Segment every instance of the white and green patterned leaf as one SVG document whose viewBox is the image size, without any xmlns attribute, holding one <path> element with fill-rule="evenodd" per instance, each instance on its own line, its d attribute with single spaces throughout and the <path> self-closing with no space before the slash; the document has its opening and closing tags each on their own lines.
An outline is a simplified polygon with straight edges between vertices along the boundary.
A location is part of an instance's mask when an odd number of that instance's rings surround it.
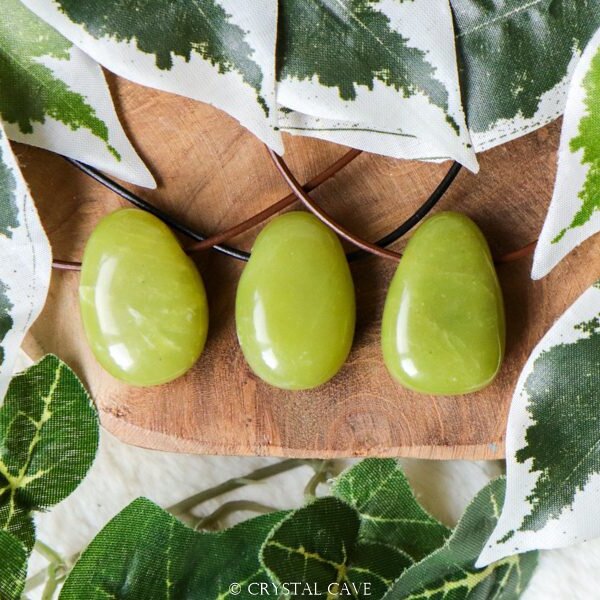
<svg viewBox="0 0 600 600">
<path fill-rule="evenodd" d="M 19 600 L 24 587 L 27 574 L 27 566 L 28 554 L 27 550 L 21 542 L 13 536 L 5 531 L 0 531 L 0 598 L 3 600 Z"/>
<path fill-rule="evenodd" d="M 97 413 L 84 387 L 67 365 L 54 356 L 48 355 L 38 363 L 12 379 L 3 404 L 0 408 L 0 530 L 9 531 L 30 548 L 33 542 L 31 512 L 45 509 L 63 500 L 79 485 L 92 463 L 97 450 L 99 430 Z"/>
<path fill-rule="evenodd" d="M 569 83 L 580 55 L 594 33 L 600 26 L 600 0 L 450 0 L 455 18 L 462 96 L 469 127 L 476 150 L 481 151 L 517 138 L 552 121 L 561 115 L 565 106 Z"/>
<path fill-rule="evenodd" d="M 324 497 L 316 500 L 286 517 L 271 533 L 261 549 L 261 562 L 280 590 L 287 591 L 289 599 L 304 597 L 310 588 L 312 597 L 327 599 L 335 597 L 331 592 L 338 591 L 340 597 L 349 596 L 360 598 L 380 599 L 399 576 L 412 562 L 410 557 L 392 546 L 359 538 L 361 518 L 355 509 L 335 497 Z M 285 589 L 284 583 L 296 582 L 298 587 Z"/>
<path fill-rule="evenodd" d="M 450 535 L 451 531 L 425 511 L 416 499 L 408 481 L 397 461 L 393 459 L 365 459 L 345 472 L 336 479 L 331 492 L 357 510 L 360 518 L 360 527 L 359 538 L 364 541 L 383 543 L 399 550 L 416 562 L 442 546 Z"/>
<path fill-rule="evenodd" d="M 51 268 L 51 250 L 33 202 L 0 123 L 0 258 L 0 344 L 0 403 L 13 373 L 17 354 L 27 330 L 38 316 L 44 305 L 49 284 Z"/>
<path fill-rule="evenodd" d="M 141 498 L 131 504 L 104 527 L 83 553 L 68 578 L 60 595 L 60 600 L 104 600 L 108 598 L 125 598 L 129 600 L 156 600 L 185 598 L 189 600 L 225 600 L 234 596 L 229 594 L 229 585 L 239 583 L 241 593 L 235 597 L 244 600 L 257 597 L 251 592 L 262 583 L 270 586 L 270 581 L 258 558 L 259 549 L 269 533 L 286 514 L 279 512 L 261 516 L 220 532 L 197 532 L 189 528 L 148 500 Z"/>
<path fill-rule="evenodd" d="M 557 178 L 553 198 L 535 253 L 531 277 L 538 279 L 550 272 L 559 261 L 578 245 L 600 230 L 600 28 L 586 49 L 573 78 L 563 123 Z"/>
<path fill-rule="evenodd" d="M 283 0 L 280 4 L 277 56 L 278 102 L 284 107 L 298 113 L 284 113 L 280 124 L 283 130 L 294 134 L 311 135 L 402 158 L 434 157 L 438 159 L 453 158 L 476 171 L 477 166 L 461 106 L 451 13 L 447 0 L 319 0 L 311 3 L 300 0 Z"/>
<path fill-rule="evenodd" d="M 513 398 L 509 416 L 506 447 L 507 465 L 507 493 L 501 517 L 478 562 L 483 565 L 511 554 L 535 548 L 557 548 L 600 536 L 600 421 L 598 407 L 598 391 L 600 387 L 600 282 L 584 293 L 563 315 L 534 349 L 521 374 Z"/>
<path fill-rule="evenodd" d="M 418 138 L 416 134 L 408 134 L 402 129 L 394 129 L 393 125 L 380 130 L 363 124 L 312 116 L 280 107 L 279 118 L 279 126 L 281 131 L 294 135 L 307 136 L 381 155 L 396 157 L 404 157 L 427 162 L 440 162 L 448 160 L 448 156 L 439 156 L 439 149 L 434 146 L 429 147 L 422 138 Z"/>
<path fill-rule="evenodd" d="M 122 179 L 148 187 L 155 187 L 154 180 L 128 141 L 116 115 L 104 76 L 98 65 L 42 20 L 31 12 L 18 0 L 0 0 L 0 12 L 3 16 L 0 22 L 0 121 L 4 122 L 7 135 L 13 140 L 45 148 L 86 162 Z"/>
<path fill-rule="evenodd" d="M 468 507 L 445 545 L 405 571 L 383 600 L 443 600 L 449 598 L 453 600 L 516 600 L 521 596 L 530 580 L 537 563 L 537 552 L 511 556 L 483 568 L 475 568 L 475 562 L 489 535 L 497 523 L 505 491 L 505 481 L 503 477 L 493 481 L 479 492 Z"/>
<path fill-rule="evenodd" d="M 275 45 L 277 22 L 277 0 L 255 0 L 248 2 L 233 0 L 198 0 L 194 2 L 164 2 L 160 0 L 135 0 L 125 3 L 118 0 L 22 0 L 25 4 L 93 58 L 108 69 L 135 82 L 210 103 L 232 115 L 261 139 L 277 150 L 282 151 L 280 135 L 276 129 L 277 115 L 275 104 Z"/>
</svg>

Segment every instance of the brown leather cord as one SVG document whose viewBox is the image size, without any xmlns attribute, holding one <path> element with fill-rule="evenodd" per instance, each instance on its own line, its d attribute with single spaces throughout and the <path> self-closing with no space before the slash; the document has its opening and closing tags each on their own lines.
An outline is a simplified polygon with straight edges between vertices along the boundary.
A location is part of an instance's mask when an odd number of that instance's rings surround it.
<svg viewBox="0 0 600 600">
<path fill-rule="evenodd" d="M 284 159 L 272 150 L 267 148 L 275 165 L 296 196 L 307 208 L 340 236 L 360 249 L 386 259 L 399 261 L 402 255 L 371 243 L 348 231 L 315 203 L 301 186 Z M 495 264 L 504 264 L 516 261 L 531 255 L 536 248 L 537 239 L 521 248 L 507 253 L 494 260 Z"/>
<path fill-rule="evenodd" d="M 225 242 L 250 230 L 278 212 L 288 207 L 298 200 L 307 208 L 340 236 L 365 252 L 384 258 L 397 261 L 401 258 L 401 254 L 388 250 L 384 246 L 394 240 L 389 239 L 384 243 L 385 238 L 374 244 L 354 235 L 337 222 L 311 199 L 308 193 L 316 188 L 332 177 L 361 154 L 360 150 L 352 149 L 339 159 L 304 185 L 300 184 L 283 158 L 268 148 L 267 149 L 276 167 L 292 191 L 284 198 L 242 222 L 206 239 L 177 223 L 176 229 L 199 240 L 189 246 L 185 251 L 190 254 L 217 247 L 234 256 L 243 255 L 247 261 L 248 253 L 236 249 L 219 246 Z M 140 208 L 159 212 L 150 205 L 92 168 L 74 161 L 68 161 L 134 204 L 141 203 Z M 510 263 L 530 255 L 535 250 L 536 240 L 517 250 L 505 254 L 494 260 L 496 264 Z M 80 262 L 57 260 L 53 261 L 53 267 L 61 270 L 78 271 L 82 267 Z M 348 259 L 353 259 L 362 254 L 358 251 L 350 254 Z M 425 211 L 420 217 L 424 217 Z"/>
<path fill-rule="evenodd" d="M 269 148 L 268 151 L 275 165 L 297 198 L 316 216 L 340 236 L 362 250 L 383 258 L 399 261 L 401 257 L 401 254 L 382 248 L 355 235 L 350 232 L 338 223 L 325 211 L 318 206 L 310 197 L 302 187 L 282 157 Z"/>
<path fill-rule="evenodd" d="M 295 194 L 290 194 L 278 203 L 228 230 L 208 240 L 205 235 L 186 226 L 152 204 L 96 169 L 78 161 L 64 157 L 68 162 L 88 176 L 133 205 L 154 215 L 174 230 L 196 240 L 194 251 L 199 250 L 198 245 L 209 248 L 236 259 L 246 261 L 250 259 L 250 253 L 235 247 L 217 242 L 227 237 L 239 234 L 254 226 L 281 208 L 289 205 L 295 201 Z M 454 162 L 447 173 L 430 195 L 410 217 L 373 244 L 374 247 L 384 248 L 398 240 L 419 223 L 442 198 L 454 181 L 461 170 L 460 164 Z M 327 180 L 360 154 L 359 150 L 351 150 L 306 186 L 317 185 Z M 360 249 L 347 254 L 347 258 L 350 263 L 371 254 Z M 68 264 L 63 261 L 56 261 L 55 268 L 73 268 L 77 263 Z"/>
<path fill-rule="evenodd" d="M 505 264 L 517 261 L 523 258 L 530 256 L 534 251 L 537 244 L 538 240 L 534 240 L 525 246 L 517 250 L 509 252 L 494 260 L 496 265 Z"/>
<path fill-rule="evenodd" d="M 246 220 L 224 231 L 189 246 L 185 251 L 189 254 L 199 252 L 223 243 L 250 230 L 278 212 L 292 205 L 297 199 L 293 192 L 282 199 Z M 306 191 L 312 191 L 334 176 L 341 170 L 359 156 L 363 151 L 352 149 L 304 185 Z M 81 269 L 81 262 L 57 260 L 53 260 L 53 268 L 60 270 L 77 271 Z"/>
<path fill-rule="evenodd" d="M 72 261 L 66 261 L 55 259 L 52 264 L 52 267 L 56 269 L 70 271 L 81 271 L 81 263 Z"/>
<path fill-rule="evenodd" d="M 287 208 L 297 201 L 296 195 L 292 192 L 287 196 L 248 219 L 222 232 L 210 237 L 203 241 L 192 244 L 185 250 L 189 254 L 209 249 L 216 245 L 226 242 L 244 233 L 265 221 L 266 219 Z M 303 189 L 307 192 L 314 190 L 336 174 L 361 154 L 360 150 L 352 149 L 335 162 L 304 185 Z"/>
</svg>

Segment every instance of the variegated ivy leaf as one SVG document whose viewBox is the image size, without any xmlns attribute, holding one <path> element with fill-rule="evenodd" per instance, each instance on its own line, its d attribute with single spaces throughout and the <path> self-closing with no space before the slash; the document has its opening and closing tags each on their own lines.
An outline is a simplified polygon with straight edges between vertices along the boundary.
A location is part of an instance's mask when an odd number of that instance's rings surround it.
<svg viewBox="0 0 600 600">
<path fill-rule="evenodd" d="M 511 556 L 483 568 L 475 568 L 475 562 L 489 535 L 497 522 L 505 491 L 505 479 L 501 478 L 491 482 L 477 494 L 468 507 L 445 545 L 405 571 L 383 600 L 443 600 L 447 598 L 454 600 L 517 600 L 526 588 L 537 564 L 537 552 Z"/>
<path fill-rule="evenodd" d="M 31 513 L 56 504 L 65 498 L 78 486 L 90 467 L 97 450 L 99 430 L 97 413 L 84 387 L 67 365 L 54 356 L 48 355 L 38 363 L 12 379 L 3 404 L 0 408 L 0 528 L 16 536 L 29 548 L 33 545 L 34 532 Z"/>
<path fill-rule="evenodd" d="M 355 509 L 335 497 L 325 497 L 316 500 L 286 517 L 270 534 L 261 550 L 261 561 L 283 597 L 291 598 L 312 597 L 327 599 L 338 597 L 371 598 L 375 600 L 382 598 L 391 585 L 412 562 L 408 556 L 392 546 L 359 538 L 361 518 Z"/>
<path fill-rule="evenodd" d="M 0 312 L 0 366 L 3 362 L 4 364 L 5 354 L 3 343 L 6 336 L 13 327 L 13 321 L 10 313 L 13 307 L 7 296 L 7 287 L 0 281 L 0 310 L 3 312 Z"/>
<path fill-rule="evenodd" d="M 135 0 L 125 3 L 119 0 L 22 0 L 26 5 L 97 61 L 113 72 L 141 84 L 172 92 L 210 103 L 228 112 L 269 145 L 281 152 L 282 144 L 276 125 L 274 66 L 277 13 L 277 0 L 255 0 L 248 2 L 233 0 L 198 0 L 194 2 L 164 2 L 160 0 Z"/>
<path fill-rule="evenodd" d="M 531 277 L 538 279 L 544 276 L 565 256 L 575 247 L 600 230 L 600 28 L 585 51 L 574 75 L 565 113 L 562 132 L 557 178 L 552 202 L 535 253 Z"/>
<path fill-rule="evenodd" d="M 382 155 L 396 157 L 401 157 L 405 154 L 413 160 L 432 162 L 442 162 L 450 157 L 439 155 L 439 148 L 428 146 L 423 139 L 419 139 L 415 134 L 408 134 L 402 128 L 394 129 L 391 121 L 385 129 L 372 128 L 363 124 L 312 116 L 280 107 L 279 118 L 279 126 L 281 130 L 292 135 L 308 136 Z"/>
<path fill-rule="evenodd" d="M 24 588 L 27 571 L 28 552 L 22 543 L 12 535 L 5 531 L 0 531 L 0 597 L 3 600 L 20 600 L 22 592 Z"/>
<path fill-rule="evenodd" d="M 104 600 L 108 598 L 121 598 L 129 600 L 149 600 L 165 598 L 195 600 L 224 600 L 230 598 L 249 600 L 258 597 L 261 585 L 270 587 L 271 583 L 258 559 L 259 548 L 269 533 L 286 514 L 279 512 L 261 516 L 220 532 L 197 532 L 189 528 L 148 500 L 141 498 L 131 504 L 104 527 L 81 556 L 68 578 L 60 595 L 60 600 Z M 233 593 L 229 594 L 232 583 L 240 586 Z"/>
<path fill-rule="evenodd" d="M 402 158 L 434 157 L 438 159 L 453 158 L 476 171 L 477 166 L 461 106 L 451 11 L 447 0 L 320 0 L 312 2 L 301 0 L 281 0 L 277 54 L 278 101 L 284 107 L 301 114 L 288 113 L 282 120 L 282 129 L 291 133 L 309 135 L 344 143 L 351 141 L 353 146 Z"/>
<path fill-rule="evenodd" d="M 581 52 L 600 25 L 600 0 L 450 0 L 455 18 L 463 100 L 474 145 L 477 151 L 482 151 L 521 136 L 550 122 L 562 114 L 566 100 L 568 85 Z"/>
<path fill-rule="evenodd" d="M 517 384 L 510 411 L 507 434 L 507 492 L 501 517 L 478 562 L 483 565 L 511 554 L 535 548 L 554 548 L 580 542 L 600 535 L 600 421 L 598 409 L 598 391 L 600 387 L 600 282 L 584 293 L 564 314 L 536 347 L 526 364 Z"/>
<path fill-rule="evenodd" d="M 2 209 L 0 212 L 0 235 L 10 238 L 12 235 L 11 230 L 17 228 L 18 224 L 18 215 L 19 209 L 17 204 L 16 191 L 16 180 L 14 163 L 9 164 L 7 157 L 2 157 L 2 149 L 0 149 L 0 206 Z M 0 287 L 0 297 L 3 293 L 3 289 Z"/>
<path fill-rule="evenodd" d="M 11 139 L 41 147 L 84 161 L 125 180 L 148 187 L 156 187 L 153 178 L 128 141 L 116 115 L 104 76 L 98 65 L 47 24 L 23 6 L 19 0 L 0 0 L 0 11 L 3 16 L 0 22 L 0 120 L 4 122 L 7 134 Z"/>
<path fill-rule="evenodd" d="M 417 501 L 406 477 L 395 459 L 365 459 L 338 477 L 332 488 L 333 494 L 346 502 L 358 511 L 360 519 L 360 527 L 359 538 L 364 541 L 383 543 L 396 548 L 415 562 L 420 560 L 443 545 L 452 532 L 425 511 Z"/>
<path fill-rule="evenodd" d="M 0 331 L 0 403 L 13 373 L 16 357 L 26 332 L 39 314 L 45 302 L 51 271 L 51 250 L 34 205 L 0 123 Z"/>
</svg>

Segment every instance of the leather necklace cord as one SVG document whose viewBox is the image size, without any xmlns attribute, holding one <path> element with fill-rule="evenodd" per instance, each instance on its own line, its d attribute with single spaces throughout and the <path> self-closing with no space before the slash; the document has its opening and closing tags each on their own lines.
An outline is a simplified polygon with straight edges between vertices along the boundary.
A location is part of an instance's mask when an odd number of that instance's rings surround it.
<svg viewBox="0 0 600 600">
<path fill-rule="evenodd" d="M 426 201 L 406 220 L 394 230 L 373 243 L 365 240 L 350 232 L 313 201 L 309 193 L 334 176 L 363 153 L 355 149 L 350 150 L 303 186 L 299 182 L 283 158 L 267 147 L 268 153 L 282 177 L 290 188 L 291 192 L 282 199 L 245 220 L 213 236 L 207 236 L 186 226 L 93 167 L 69 158 L 65 158 L 69 163 L 102 185 L 133 205 L 154 215 L 174 230 L 191 238 L 194 242 L 184 250 L 190 254 L 212 249 L 238 260 L 247 261 L 250 256 L 249 252 L 224 244 L 229 240 L 242 234 L 259 225 L 272 216 L 290 206 L 298 200 L 309 210 L 342 238 L 359 249 L 347 254 L 349 261 L 357 260 L 371 254 L 397 262 L 401 258 L 401 254 L 385 248 L 398 240 L 423 219 L 439 201 L 454 181 L 461 169 L 460 164 L 454 162 L 442 180 Z M 533 252 L 536 242 L 532 242 L 522 248 L 505 254 L 495 260 L 496 265 L 515 261 L 527 256 Z M 59 270 L 78 271 L 82 267 L 80 262 L 55 259 L 52 266 Z"/>
<path fill-rule="evenodd" d="M 324 210 L 316 204 L 302 187 L 282 157 L 269 148 L 268 149 L 269 154 L 280 173 L 298 199 L 304 204 L 304 206 L 341 237 L 361 250 L 375 255 L 380 257 L 399 261 L 402 256 L 398 253 L 388 250 L 368 241 L 364 240 L 358 236 L 351 233 L 336 221 Z"/>
<path fill-rule="evenodd" d="M 224 245 L 225 242 L 243 233 L 260 224 L 273 215 L 290 206 L 297 201 L 297 196 L 293 191 L 284 198 L 242 222 L 224 231 L 209 237 L 182 224 L 163 211 L 121 185 L 95 168 L 70 158 L 65 158 L 69 163 L 102 185 L 133 205 L 154 215 L 173 229 L 196 241 L 185 250 L 189 254 L 208 249 L 212 249 L 239 260 L 248 261 L 250 253 L 235 247 Z M 393 243 L 413 227 L 437 204 L 451 184 L 460 170 L 460 166 L 455 164 L 430 197 L 402 224 L 375 243 L 379 248 Z M 363 151 L 352 149 L 300 188 L 306 193 L 313 190 L 335 175 L 359 156 Z M 73 271 L 80 270 L 81 263 L 56 259 L 53 263 L 53 268 Z M 351 262 L 369 255 L 364 252 L 349 252 L 348 258 Z"/>
<path fill-rule="evenodd" d="M 295 176 L 283 158 L 272 150 L 267 148 L 272 160 L 282 176 L 298 199 L 314 214 L 341 237 L 360 249 L 359 252 L 367 252 L 384 259 L 399 261 L 402 255 L 382 247 L 380 242 L 372 243 L 349 231 L 315 203 L 304 188 L 300 184 Z M 503 264 L 519 260 L 532 254 L 538 241 L 534 240 L 523 247 L 494 259 L 495 264 Z M 443 189 L 442 194 L 445 192 L 444 185 L 447 178 L 451 177 L 450 184 L 460 169 L 460 165 L 455 162 L 445 178 L 438 187 Z M 451 174 L 453 169 L 458 169 L 453 178 Z"/>
<path fill-rule="evenodd" d="M 497 265 L 510 263 L 514 262 L 531 255 L 534 251 L 538 241 L 537 239 L 518 249 L 507 253 L 494 260 Z"/>
<path fill-rule="evenodd" d="M 296 197 L 292 192 L 277 202 L 242 222 L 222 232 L 210 237 L 182 225 L 165 213 L 161 211 L 142 198 L 128 190 L 107 176 L 96 169 L 78 161 L 64 157 L 69 163 L 108 189 L 135 206 L 152 214 L 163 221 L 173 229 L 197 241 L 187 248 L 185 252 L 194 253 L 206 249 L 214 249 L 234 258 L 248 261 L 250 254 L 242 250 L 222 244 L 228 240 L 244 233 L 278 212 L 286 208 L 296 202 Z M 309 181 L 306 185 L 306 190 L 313 190 L 332 177 L 361 154 L 360 150 L 352 149 L 322 172 Z M 56 259 L 52 262 L 54 268 L 73 271 L 80 270 L 81 263 Z"/>
<path fill-rule="evenodd" d="M 291 191 L 287 196 L 246 220 L 222 232 L 208 238 L 203 241 L 194 243 L 185 250 L 189 253 L 194 253 L 209 249 L 238 236 L 258 225 L 277 213 L 287 208 L 297 201 L 295 194 Z M 303 186 L 303 189 L 309 192 L 317 188 L 340 171 L 347 165 L 360 155 L 363 151 L 352 149 L 331 165 Z"/>
</svg>

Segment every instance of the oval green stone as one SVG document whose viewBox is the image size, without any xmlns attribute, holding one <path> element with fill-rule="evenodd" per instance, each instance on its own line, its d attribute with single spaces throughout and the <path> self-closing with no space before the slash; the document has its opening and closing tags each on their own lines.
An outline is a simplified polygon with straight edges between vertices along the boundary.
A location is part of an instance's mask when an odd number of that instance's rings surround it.
<svg viewBox="0 0 600 600">
<path fill-rule="evenodd" d="M 385 363 L 390 373 L 403 385 L 418 392 L 439 395 L 453 395 L 469 393 L 484 388 L 496 377 L 503 359 L 505 343 L 505 323 L 502 293 L 487 242 L 475 223 L 466 216 L 446 211 L 430 218 L 421 225 L 410 240 L 390 286 L 384 309 L 382 327 L 382 346 Z"/>
<path fill-rule="evenodd" d="M 352 344 L 356 316 L 354 286 L 347 261 L 340 242 L 336 235 L 311 214 L 303 212 L 290 212 L 276 218 L 265 227 L 256 239 L 249 262 L 245 268 L 239 283 L 236 300 L 236 323 L 238 338 L 245 357 L 252 370 L 263 380 L 276 387 L 293 390 L 314 388 L 326 382 L 336 374 L 346 360 Z"/>
<path fill-rule="evenodd" d="M 193 262 L 187 257 L 170 229 L 157 218 L 144 211 L 124 208 L 102 219 L 90 237 L 84 253 L 79 292 L 82 318 L 87 338 L 94 354 L 101 365 L 116 378 L 135 386 L 151 386 L 171 381 L 186 372 L 196 361 L 204 348 L 208 327 L 208 306 L 203 282 Z"/>
</svg>

